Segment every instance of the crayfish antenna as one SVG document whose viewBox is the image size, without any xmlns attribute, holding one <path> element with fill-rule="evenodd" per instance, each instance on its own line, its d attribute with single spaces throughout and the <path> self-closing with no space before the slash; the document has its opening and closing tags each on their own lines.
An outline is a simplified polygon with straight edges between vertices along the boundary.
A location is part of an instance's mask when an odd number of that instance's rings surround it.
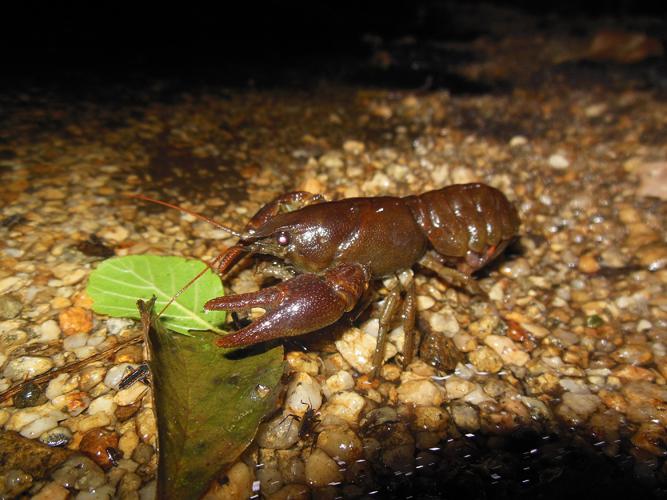
<svg viewBox="0 0 667 500">
<path fill-rule="evenodd" d="M 223 252 L 210 262 L 206 262 L 207 266 L 195 276 L 172 296 L 170 299 L 160 311 L 157 315 L 157 318 L 159 318 L 173 302 L 193 284 L 199 279 L 210 269 L 215 272 L 215 267 L 220 260 L 221 260 L 226 253 L 227 252 Z"/>
<path fill-rule="evenodd" d="M 188 214 L 199 219 L 209 223 L 222 230 L 227 232 L 232 235 L 241 238 L 242 234 L 239 232 L 203 215 L 180 206 L 159 200 L 151 198 L 141 194 L 128 194 L 127 197 L 141 200 L 165 206 L 169 208 L 175 209 Z"/>
<path fill-rule="evenodd" d="M 232 235 L 241 238 L 241 233 L 203 215 L 180 206 L 159 200 L 140 194 L 128 194 L 127 197 L 157 204 L 177 210 L 209 223 L 222 230 L 227 232 Z M 210 262 L 206 262 L 207 266 L 194 277 L 186 284 L 174 294 L 157 315 L 158 319 L 162 315 L 171 304 L 210 269 L 217 273 L 216 267 L 221 261 L 226 262 L 229 258 L 229 251 L 221 253 Z"/>
</svg>

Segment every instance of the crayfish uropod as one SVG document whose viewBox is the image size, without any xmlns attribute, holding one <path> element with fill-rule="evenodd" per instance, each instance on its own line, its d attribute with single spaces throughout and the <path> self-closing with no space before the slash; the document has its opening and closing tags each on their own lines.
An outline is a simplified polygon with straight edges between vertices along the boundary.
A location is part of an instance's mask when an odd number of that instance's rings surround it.
<svg viewBox="0 0 667 500">
<path fill-rule="evenodd" d="M 370 285 L 373 280 L 390 277 L 417 264 L 431 270 L 447 281 L 473 289 L 478 288 L 471 274 L 499 255 L 518 232 L 520 222 L 515 208 L 500 190 L 478 183 L 451 186 L 417 195 L 402 197 L 366 197 L 327 201 L 322 196 L 300 191 L 284 194 L 260 209 L 247 224 L 238 242 L 219 258 L 218 273 L 223 277 L 245 254 L 262 254 L 276 257 L 281 263 L 268 271 L 284 280 L 276 285 L 253 292 L 214 298 L 205 304 L 205 310 L 247 311 L 255 307 L 266 309 L 265 314 L 247 326 L 216 341 L 219 346 L 228 348 L 245 346 L 273 339 L 304 334 L 329 326 L 346 314 L 360 313 L 370 302 Z M 414 331 L 416 301 L 414 284 L 411 280 L 390 290 L 380 312 L 380 325 L 373 363 L 375 376 L 382 363 L 387 334 L 393 318 L 403 302 L 402 318 L 405 335 L 404 364 L 410 363 L 415 352 Z"/>
</svg>

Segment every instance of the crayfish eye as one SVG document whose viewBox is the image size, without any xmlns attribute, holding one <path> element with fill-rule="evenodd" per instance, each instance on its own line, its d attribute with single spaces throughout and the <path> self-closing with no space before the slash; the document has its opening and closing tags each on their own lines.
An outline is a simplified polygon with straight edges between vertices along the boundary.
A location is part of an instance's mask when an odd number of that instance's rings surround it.
<svg viewBox="0 0 667 500">
<path fill-rule="evenodd" d="M 289 239 L 289 234 L 285 232 L 279 232 L 276 237 L 276 240 L 279 246 L 287 246 L 289 243 L 290 237 Z"/>
</svg>

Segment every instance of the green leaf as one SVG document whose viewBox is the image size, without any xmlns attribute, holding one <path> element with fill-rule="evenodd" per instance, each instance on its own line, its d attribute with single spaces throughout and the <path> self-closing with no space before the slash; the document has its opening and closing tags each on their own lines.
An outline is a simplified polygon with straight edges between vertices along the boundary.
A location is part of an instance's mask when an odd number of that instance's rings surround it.
<svg viewBox="0 0 667 500">
<path fill-rule="evenodd" d="M 203 332 L 191 337 L 173 334 L 165 330 L 154 314 L 150 320 L 147 306 L 141 303 L 143 325 L 148 331 L 147 335 L 158 429 L 159 457 L 157 498 L 174 499 L 200 498 L 212 480 L 224 466 L 232 464 L 251 442 L 263 417 L 275 408 L 278 386 L 283 370 L 283 351 L 281 347 L 235 359 L 225 357 L 230 352 L 214 346 L 215 334 Z"/>
<path fill-rule="evenodd" d="M 140 318 L 136 305 L 138 299 L 149 300 L 153 295 L 157 298 L 155 308 L 159 312 L 179 290 L 207 266 L 203 262 L 176 257 L 144 255 L 136 255 L 109 259 L 101 263 L 97 269 L 91 273 L 86 291 L 93 300 L 93 310 L 98 313 L 118 317 Z M 168 329 L 188 335 L 191 330 L 210 330 L 220 333 L 224 332 L 218 327 L 224 322 L 226 313 L 222 311 L 205 312 L 203 308 L 204 302 L 224 294 L 220 278 L 209 270 L 197 280 L 170 305 L 160 317 Z"/>
</svg>

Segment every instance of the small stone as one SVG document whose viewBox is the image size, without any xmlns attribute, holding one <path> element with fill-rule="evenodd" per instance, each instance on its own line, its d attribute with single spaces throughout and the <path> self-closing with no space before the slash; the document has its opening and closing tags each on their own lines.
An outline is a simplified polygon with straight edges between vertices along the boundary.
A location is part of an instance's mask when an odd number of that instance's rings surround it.
<svg viewBox="0 0 667 500">
<path fill-rule="evenodd" d="M 141 408 L 141 401 L 137 401 L 131 405 L 123 406 L 117 406 L 114 412 L 115 417 L 118 421 L 123 422 L 133 417 Z"/>
<path fill-rule="evenodd" d="M 104 379 L 104 384 L 108 387 L 112 389 L 118 389 L 118 386 L 125 376 L 137 367 L 133 365 L 127 363 L 123 363 L 112 367 L 108 370 Z"/>
<path fill-rule="evenodd" d="M 116 394 L 113 398 L 113 402 L 120 406 L 126 406 L 131 404 L 138 400 L 149 389 L 146 385 L 140 382 L 136 382 L 127 388 L 119 391 Z"/>
<path fill-rule="evenodd" d="M 116 408 L 116 405 L 114 401 L 114 396 L 110 394 L 105 394 L 93 400 L 90 404 L 88 408 L 88 413 L 92 415 L 100 412 L 104 412 L 109 414 L 113 414 Z"/>
<path fill-rule="evenodd" d="M 0 484 L 0 491 L 3 498 L 16 498 L 20 495 L 28 490 L 32 486 L 33 480 L 31 475 L 19 469 L 11 469 L 7 470 L 4 470 L 0 478 L 2 481 Z"/>
<path fill-rule="evenodd" d="M 496 352 L 502 359 L 504 363 L 518 366 L 522 366 L 526 364 L 530 358 L 529 354 L 523 351 L 509 338 L 497 335 L 489 335 L 484 338 L 484 342 Z"/>
<path fill-rule="evenodd" d="M 156 424 L 153 412 L 151 408 L 144 408 L 137 416 L 136 420 L 138 433 L 143 442 L 150 442 L 155 439 L 156 433 Z"/>
<path fill-rule="evenodd" d="M 620 363 L 627 363 L 633 365 L 644 365 L 650 363 L 653 359 L 653 354 L 651 350 L 648 346 L 641 344 L 626 344 L 615 351 L 610 355 L 614 360 Z"/>
<path fill-rule="evenodd" d="M 87 276 L 88 272 L 84 269 L 77 269 L 72 272 L 67 274 L 63 279 L 62 277 L 63 285 L 67 286 L 71 286 L 76 284 L 80 282 Z"/>
<path fill-rule="evenodd" d="M 20 278 L 16 276 L 9 276 L 0 280 L 0 294 L 5 294 L 5 292 L 14 291 L 19 289 L 26 284 L 26 280 Z"/>
<path fill-rule="evenodd" d="M 109 469 L 113 464 L 112 455 L 108 452 L 109 448 L 117 449 L 119 440 L 117 433 L 97 428 L 87 431 L 83 436 L 80 443 L 79 448 L 81 452 L 86 454 L 100 466 L 105 469 Z"/>
<path fill-rule="evenodd" d="M 139 443 L 139 438 L 136 432 L 129 430 L 122 434 L 119 440 L 118 449 L 122 452 L 124 457 L 131 457 L 134 450 Z"/>
<path fill-rule="evenodd" d="M 67 500 L 70 495 L 70 491 L 56 482 L 50 482 L 45 485 L 38 493 L 32 496 L 31 500 Z"/>
<path fill-rule="evenodd" d="M 319 365 L 317 357 L 300 351 L 292 351 L 286 354 L 286 360 L 291 370 L 298 372 L 303 372 L 313 376 L 317 376 L 319 371 Z"/>
<path fill-rule="evenodd" d="M 66 446 L 70 443 L 72 439 L 72 435 L 71 431 L 67 428 L 62 426 L 57 426 L 45 432 L 39 436 L 39 441 L 49 446 L 54 447 Z"/>
<path fill-rule="evenodd" d="M 667 244 L 663 242 L 655 242 L 644 245 L 637 250 L 636 255 L 641 265 L 651 271 L 657 271 L 664 268 L 667 264 Z"/>
<path fill-rule="evenodd" d="M 48 399 L 40 386 L 31 382 L 24 386 L 13 398 L 13 403 L 15 408 L 24 408 L 37 406 L 45 403 Z"/>
<path fill-rule="evenodd" d="M 459 325 L 457 319 L 451 311 L 447 310 L 444 310 L 432 315 L 429 321 L 431 328 L 437 332 L 443 332 L 447 337 L 452 337 L 459 332 Z"/>
<path fill-rule="evenodd" d="M 288 386 L 285 402 L 285 408 L 292 414 L 302 416 L 310 409 L 315 410 L 319 409 L 322 403 L 321 388 L 318 382 L 313 379 L 310 375 L 302 372 L 297 372 L 291 381 Z"/>
<path fill-rule="evenodd" d="M 512 147 L 517 147 L 526 145 L 528 142 L 525 136 L 518 135 L 511 138 L 509 144 Z"/>
<path fill-rule="evenodd" d="M 127 346 L 118 351 L 114 356 L 114 363 L 130 363 L 134 364 L 141 363 L 143 359 L 143 351 L 141 346 L 131 345 L 132 346 Z M 102 337 L 102 341 L 104 340 Z"/>
<path fill-rule="evenodd" d="M 59 326 L 56 321 L 51 319 L 44 322 L 39 326 L 40 335 L 39 340 L 43 343 L 48 343 L 56 340 L 60 338 L 61 331 Z"/>
<path fill-rule="evenodd" d="M 0 320 L 5 320 L 12 319 L 18 316 L 22 309 L 22 304 L 19 298 L 12 294 L 7 294 L 3 295 L 0 295 Z"/>
<path fill-rule="evenodd" d="M 76 416 L 80 414 L 88 408 L 91 399 L 87 393 L 82 391 L 73 391 L 66 394 L 61 395 L 53 399 L 52 402 L 54 406 L 68 412 L 72 416 Z"/>
<path fill-rule="evenodd" d="M 111 416 L 106 413 L 101 412 L 93 415 L 80 415 L 76 417 L 73 417 L 63 422 L 63 425 L 67 426 L 72 432 L 79 432 L 84 433 L 97 427 L 103 427 L 108 425 L 112 422 Z"/>
<path fill-rule="evenodd" d="M 438 406 L 444 402 L 444 391 L 432 381 L 424 379 L 419 380 L 409 380 L 402 383 L 398 389 L 398 398 L 401 403 L 406 404 L 410 404 L 416 406 Z"/>
<path fill-rule="evenodd" d="M 364 143 L 359 141 L 353 140 L 346 140 L 343 145 L 344 151 L 350 154 L 355 155 L 359 155 L 363 153 L 365 149 Z"/>
<path fill-rule="evenodd" d="M 362 442 L 352 430 L 348 429 L 342 429 L 332 428 L 330 429 L 324 429 L 319 435 L 317 441 L 317 446 L 328 454 L 332 458 L 337 461 L 342 461 L 347 463 L 351 463 L 361 457 L 363 453 Z"/>
<path fill-rule="evenodd" d="M 571 392 L 565 392 L 562 396 L 562 402 L 584 419 L 593 414 L 600 404 L 600 399 L 597 395 L 591 394 L 579 394 Z"/>
<path fill-rule="evenodd" d="M 322 408 L 321 412 L 323 420 L 328 415 L 332 415 L 341 419 L 353 425 L 357 424 L 361 412 L 365 404 L 364 398 L 355 392 L 349 391 L 345 391 L 333 395 Z"/>
<path fill-rule="evenodd" d="M 52 401 L 63 394 L 73 391 L 78 388 L 80 379 L 78 375 L 71 376 L 64 373 L 59 375 L 50 381 L 46 389 L 45 393 L 48 399 Z"/>
<path fill-rule="evenodd" d="M 63 345 L 63 349 L 71 352 L 82 347 L 86 346 L 88 338 L 88 333 L 77 333 L 68 336 L 64 338 Z"/>
<path fill-rule="evenodd" d="M 448 399 L 458 399 L 464 397 L 475 389 L 476 385 L 473 383 L 454 375 L 447 378 L 445 382 L 445 387 Z"/>
<path fill-rule="evenodd" d="M 52 472 L 51 477 L 62 486 L 66 488 L 73 488 L 79 490 L 85 490 L 98 488 L 107 482 L 104 473 L 100 467 L 92 460 L 85 456 L 77 454 L 71 457 L 58 468 Z"/>
<path fill-rule="evenodd" d="M 124 241 L 129 235 L 129 231 L 121 226 L 111 226 L 102 230 L 99 234 L 100 238 L 111 241 L 117 243 Z"/>
<path fill-rule="evenodd" d="M 287 449 L 291 447 L 298 441 L 299 437 L 300 424 L 294 416 L 288 413 L 284 413 L 278 415 L 270 420 L 259 425 L 256 438 L 257 444 L 263 448 L 274 449 Z"/>
<path fill-rule="evenodd" d="M 59 315 L 59 324 L 62 331 L 66 336 L 73 335 L 79 333 L 89 333 L 93 326 L 92 317 L 92 312 L 77 306 L 63 310 Z"/>
<path fill-rule="evenodd" d="M 342 356 L 354 369 L 363 374 L 370 373 L 373 369 L 372 359 L 376 348 L 377 340 L 377 336 L 369 335 L 368 331 L 373 330 L 377 333 L 378 322 L 372 320 L 367 323 L 373 327 L 365 325 L 364 330 L 356 328 L 352 328 L 346 331 L 340 339 L 335 342 L 336 347 Z M 387 342 L 385 349 L 384 358 L 385 361 L 396 355 L 398 349 L 391 342 Z"/>
<path fill-rule="evenodd" d="M 355 384 L 353 377 L 348 371 L 341 371 L 327 378 L 322 388 L 322 390 L 326 398 L 330 398 L 333 394 L 344 391 L 351 390 Z"/>
<path fill-rule="evenodd" d="M 132 459 L 136 462 L 141 465 L 147 464 L 153 456 L 155 452 L 154 448 L 150 445 L 146 443 L 138 443 L 132 454 Z"/>
<path fill-rule="evenodd" d="M 470 361 L 478 372 L 489 373 L 496 373 L 500 371 L 503 365 L 503 361 L 497 353 L 487 346 L 479 346 L 476 350 L 469 353 L 468 356 Z"/>
<path fill-rule="evenodd" d="M 560 170 L 567 169 L 570 165 L 569 161 L 566 157 L 561 154 L 554 154 L 549 157 L 548 162 L 549 166 L 555 169 Z"/>
<path fill-rule="evenodd" d="M 578 266 L 579 270 L 587 274 L 592 274 L 597 272 L 600 270 L 600 266 L 596 258 L 594 253 L 586 253 L 579 258 Z"/>
<path fill-rule="evenodd" d="M 474 407 L 466 403 L 460 403 L 456 404 L 453 404 L 450 409 L 454 423 L 459 428 L 466 431 L 475 431 L 479 429 L 480 423 L 479 416 Z"/>
<path fill-rule="evenodd" d="M 8 362 L 4 370 L 3 375 L 11 380 L 16 381 L 27 380 L 50 370 L 54 365 L 52 360 L 46 357 L 30 356 L 22 356 Z"/>
<path fill-rule="evenodd" d="M 340 470 L 338 464 L 323 451 L 318 448 L 312 452 L 306 461 L 305 466 L 306 479 L 309 485 L 313 487 L 323 487 L 333 483 L 340 483 L 343 479 L 343 475 Z"/>
<path fill-rule="evenodd" d="M 85 391 L 88 391 L 94 387 L 101 382 L 104 378 L 106 373 L 106 369 L 102 367 L 94 366 L 87 366 L 81 370 L 80 375 L 80 388 Z"/>
<path fill-rule="evenodd" d="M 21 429 L 20 434 L 24 437 L 30 439 L 34 439 L 38 437 L 45 432 L 50 430 L 58 426 L 58 419 L 48 416 L 35 420 Z"/>
<path fill-rule="evenodd" d="M 135 324 L 132 320 L 125 318 L 109 318 L 106 322 L 107 331 L 109 335 L 118 335 L 129 328 Z"/>
<path fill-rule="evenodd" d="M 439 432 L 445 429 L 450 419 L 448 413 L 443 408 L 432 406 L 419 406 L 414 409 L 414 419 L 413 426 L 415 430 L 435 432 Z"/>
</svg>

